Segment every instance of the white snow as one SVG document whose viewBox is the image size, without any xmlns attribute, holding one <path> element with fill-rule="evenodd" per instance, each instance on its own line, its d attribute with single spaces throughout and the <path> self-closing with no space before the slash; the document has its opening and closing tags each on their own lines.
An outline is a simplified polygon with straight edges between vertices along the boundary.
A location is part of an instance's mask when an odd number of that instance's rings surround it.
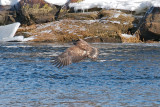
<svg viewBox="0 0 160 107">
<path fill-rule="evenodd" d="M 118 13 L 115 13 L 113 16 L 113 18 L 117 18 L 122 14 Z"/>
<path fill-rule="evenodd" d="M 110 21 L 111 23 L 120 24 L 120 21 Z"/>
<path fill-rule="evenodd" d="M 45 0 L 46 2 L 57 5 L 63 5 L 69 0 Z"/>
<path fill-rule="evenodd" d="M 135 35 L 125 34 L 121 34 L 122 37 L 128 38 L 135 37 Z"/>
<path fill-rule="evenodd" d="M 138 12 L 145 11 L 143 10 L 152 6 L 160 7 L 160 0 L 84 0 L 84 1 L 77 3 L 70 3 L 69 7 L 74 7 L 75 11 L 79 9 L 83 10 L 84 12 L 84 10 L 96 7 L 100 8 L 111 9 L 120 9 L 134 11 Z M 0 5 L 13 5 L 20 1 L 21 0 L 0 0 Z M 63 5 L 69 0 L 44 0 L 47 2 L 51 4 L 59 5 Z"/>
<path fill-rule="evenodd" d="M 160 0 L 85 0 L 79 3 L 72 3 L 71 2 L 70 7 L 74 7 L 76 9 L 74 10 L 83 9 L 81 10 L 85 9 L 89 9 L 95 7 L 103 8 L 108 9 L 120 9 L 134 11 L 138 12 L 143 11 L 143 10 L 152 6 L 160 6 Z"/>
<path fill-rule="evenodd" d="M 156 6 L 160 7 L 160 0 L 84 0 L 84 1 L 77 3 L 70 3 L 69 7 L 74 7 L 75 11 L 79 9 L 83 10 L 84 12 L 84 10 L 96 7 L 100 8 L 111 9 L 121 9 L 126 10 L 135 11 L 139 13 L 140 12 L 145 10 L 143 9 L 150 8 L 152 6 Z M 68 0 L 44 0 L 47 2 L 53 4 L 60 5 L 64 5 L 67 1 Z"/>
<path fill-rule="evenodd" d="M 41 33 L 49 33 L 53 31 L 51 30 L 43 30 L 45 31 L 41 31 Z"/>
<path fill-rule="evenodd" d="M 0 0 L 0 5 L 13 5 L 17 4 L 20 0 Z"/>
<path fill-rule="evenodd" d="M 12 24 L 1 26 L 0 27 L 0 41 L 26 41 L 34 39 L 34 37 L 25 38 L 22 36 L 14 36 L 16 32 L 20 25 L 20 24 L 21 23 L 17 22 Z"/>
</svg>

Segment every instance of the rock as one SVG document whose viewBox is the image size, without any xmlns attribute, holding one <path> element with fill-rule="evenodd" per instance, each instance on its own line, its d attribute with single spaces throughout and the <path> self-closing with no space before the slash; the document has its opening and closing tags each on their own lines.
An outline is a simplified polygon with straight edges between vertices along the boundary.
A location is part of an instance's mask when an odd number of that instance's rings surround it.
<svg viewBox="0 0 160 107">
<path fill-rule="evenodd" d="M 140 31 L 140 36 L 141 40 L 145 40 L 145 41 L 149 40 L 158 41 L 160 40 L 160 27 L 159 29 L 160 25 L 160 7 L 151 7 L 147 12 L 143 18 L 142 19 L 140 23 L 139 22 L 139 26 L 138 30 Z"/>
<path fill-rule="evenodd" d="M 94 42 L 92 43 L 98 42 L 111 43 L 121 43 L 122 41 L 120 37 L 118 36 L 114 38 L 112 37 L 93 37 L 85 38 L 84 37 L 85 41 L 90 42 Z"/>
<path fill-rule="evenodd" d="M 15 22 L 19 22 L 23 25 L 30 25 L 34 24 L 50 22 L 55 20 L 55 14 L 56 14 L 58 10 L 56 6 L 55 5 L 51 5 L 47 3 L 43 0 L 21 0 L 20 2 L 13 6 L 0 6 L 0 25 L 10 24 L 11 23 Z"/>
<path fill-rule="evenodd" d="M 69 0 L 64 4 L 66 5 L 60 6 L 55 6 L 59 9 L 58 10 L 55 16 L 55 20 L 64 19 L 69 17 L 73 17 L 72 14 L 73 13 L 75 13 L 74 10 L 74 8 L 70 8 L 69 5 L 71 3 L 75 3 L 83 1 L 81 0 Z M 71 14 L 70 15 L 70 13 L 71 13 Z M 73 14 L 73 15 L 74 15 L 75 14 Z"/>
<path fill-rule="evenodd" d="M 97 13 L 95 11 L 95 9 L 89 9 L 90 10 L 89 11 L 86 12 L 88 13 L 84 13 L 84 11 L 82 14 L 82 10 L 77 10 L 76 13 L 74 7 L 69 7 L 70 2 L 71 4 L 74 3 L 78 3 L 83 1 L 85 0 L 68 0 L 68 1 L 65 5 L 61 6 L 56 6 L 60 9 L 59 10 L 56 14 L 56 20 L 62 19 L 66 19 L 79 20 L 92 20 L 97 18 Z M 90 11 L 91 10 L 92 10 L 94 11 Z M 96 13 L 96 17 L 95 14 Z"/>
<path fill-rule="evenodd" d="M 5 25 L 5 24 L 7 20 L 8 14 L 8 12 L 4 10 L 5 11 L 0 11 L 0 25 Z"/>
<path fill-rule="evenodd" d="M 65 12 L 64 13 L 66 14 L 61 14 L 63 13 L 63 9 L 61 6 L 57 6 L 57 10 L 58 9 L 60 14 L 57 15 L 59 15 L 58 20 L 60 21 L 54 21 L 49 23 L 39 24 L 35 24 L 35 28 L 33 29 L 26 29 L 26 27 L 22 28 L 19 34 L 24 34 L 27 36 L 25 37 L 37 35 L 33 41 L 36 42 L 69 42 L 75 39 L 79 38 L 86 39 L 86 41 L 93 42 L 114 42 L 118 43 L 123 41 L 120 35 L 122 33 L 128 33 L 129 29 L 133 28 L 133 21 L 135 20 L 133 16 L 129 14 L 127 14 L 118 10 L 105 10 L 105 9 L 98 11 L 91 12 L 87 12 L 69 13 L 66 8 Z"/>
<path fill-rule="evenodd" d="M 133 28 L 133 22 L 135 19 L 131 14 L 127 14 L 121 11 L 115 10 L 106 10 L 104 9 L 99 12 L 98 16 L 101 21 L 108 21 L 109 25 L 109 26 L 113 26 L 117 29 L 118 29 L 119 32 L 123 33 L 127 33 L 129 29 Z"/>
<path fill-rule="evenodd" d="M 108 25 L 104 22 L 100 22 L 97 20 L 59 20 L 61 21 L 56 21 L 48 23 L 42 24 L 37 24 L 35 29 L 28 29 L 29 31 L 28 33 L 25 27 L 20 29 L 24 29 L 23 30 L 21 33 L 22 35 L 23 31 L 28 34 L 29 33 L 32 36 L 36 35 L 35 39 L 32 41 L 37 42 L 69 42 L 73 40 L 74 39 L 80 38 L 85 39 L 90 42 L 121 42 L 121 37 L 119 36 L 117 27 L 111 25 L 111 26 Z"/>
<path fill-rule="evenodd" d="M 92 8 L 85 10 L 88 12 L 95 12 L 95 11 L 99 12 L 103 9 L 101 8 L 100 8 L 94 7 L 96 8 Z"/>
<path fill-rule="evenodd" d="M 55 19 L 55 15 L 58 10 L 57 10 L 56 6 L 52 5 L 52 6 L 44 1 L 45 0 L 21 0 L 17 7 L 18 7 L 17 14 L 17 18 L 15 19 L 23 24 L 32 25 L 30 24 L 40 23 L 44 23 L 53 21 Z"/>
<path fill-rule="evenodd" d="M 0 25 L 4 25 L 9 24 L 16 22 L 15 19 L 15 11 L 11 11 L 11 8 L 13 7 L 9 6 L 0 6 Z"/>
<path fill-rule="evenodd" d="M 16 33 L 16 36 L 21 36 L 22 35 L 26 38 L 33 36 L 32 35 L 30 32 L 31 30 L 36 29 L 36 25 L 34 24 L 32 25 L 20 27 L 19 28 Z"/>
<path fill-rule="evenodd" d="M 70 0 L 70 3 L 78 3 L 83 1 L 85 0 Z"/>
<path fill-rule="evenodd" d="M 59 19 L 65 19 L 78 20 L 94 20 L 98 18 L 98 13 L 96 12 L 85 12 L 83 13 L 71 13 L 61 14 L 59 17 Z"/>
<path fill-rule="evenodd" d="M 32 36 L 37 35 L 33 41 L 36 42 L 69 42 L 73 40 L 74 39 L 81 38 L 87 40 L 85 41 L 94 42 L 115 42 L 117 43 L 122 42 L 122 39 L 120 35 L 122 33 L 127 33 L 129 29 L 131 29 L 133 26 L 132 22 L 134 21 L 134 17 L 131 16 L 133 15 L 123 13 L 123 12 L 115 10 L 102 10 L 99 12 L 94 12 L 74 13 L 67 13 L 66 16 L 61 19 L 59 16 L 59 20 L 60 18 L 61 20 L 39 25 L 36 25 L 36 27 L 33 31 L 32 28 L 29 32 L 30 35 Z"/>
</svg>

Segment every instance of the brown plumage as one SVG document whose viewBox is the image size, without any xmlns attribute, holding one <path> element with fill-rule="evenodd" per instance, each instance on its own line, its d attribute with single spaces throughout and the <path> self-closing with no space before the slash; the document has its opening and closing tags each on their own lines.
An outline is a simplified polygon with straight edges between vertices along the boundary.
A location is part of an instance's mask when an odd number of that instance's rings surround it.
<svg viewBox="0 0 160 107">
<path fill-rule="evenodd" d="M 57 65 L 55 66 L 59 68 L 65 66 L 66 66 L 72 63 L 80 62 L 82 60 L 86 58 L 91 58 L 89 59 L 96 60 L 97 58 L 99 53 L 97 48 L 91 46 L 85 41 L 81 39 L 78 40 L 74 43 L 73 44 L 75 45 L 69 48 L 64 52 L 55 58 L 54 62 L 52 63 L 55 65 Z"/>
</svg>

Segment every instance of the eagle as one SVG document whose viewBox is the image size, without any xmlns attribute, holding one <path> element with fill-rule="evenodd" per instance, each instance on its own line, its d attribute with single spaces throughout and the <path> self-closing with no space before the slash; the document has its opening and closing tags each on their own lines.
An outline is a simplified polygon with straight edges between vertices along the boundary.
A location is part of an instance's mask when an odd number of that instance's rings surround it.
<svg viewBox="0 0 160 107">
<path fill-rule="evenodd" d="M 53 65 L 54 65 L 59 68 L 62 67 L 69 65 L 73 63 L 75 63 L 79 62 L 84 59 L 89 58 L 94 61 L 97 59 L 99 52 L 97 48 L 93 47 L 85 41 L 81 39 L 77 39 L 79 40 L 74 40 L 73 43 L 75 45 L 68 48 L 62 53 L 55 58 L 54 57 Z"/>
</svg>

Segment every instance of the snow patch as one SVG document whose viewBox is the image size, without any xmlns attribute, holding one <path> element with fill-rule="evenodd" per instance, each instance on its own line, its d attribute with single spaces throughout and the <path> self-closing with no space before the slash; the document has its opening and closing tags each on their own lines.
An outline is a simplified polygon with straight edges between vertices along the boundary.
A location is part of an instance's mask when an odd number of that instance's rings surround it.
<svg viewBox="0 0 160 107">
<path fill-rule="evenodd" d="M 122 14 L 118 13 L 115 13 L 113 16 L 113 18 L 117 18 Z"/>
<path fill-rule="evenodd" d="M 69 0 L 45 0 L 46 2 L 57 5 L 63 5 Z"/>
<path fill-rule="evenodd" d="M 121 34 L 122 37 L 127 38 L 135 37 L 135 35 L 125 34 Z"/>
<path fill-rule="evenodd" d="M 41 31 L 41 33 L 49 33 L 53 31 L 51 30 L 43 30 L 45 31 Z"/>
<path fill-rule="evenodd" d="M 83 11 L 88 9 L 96 7 L 100 8 L 111 9 L 120 9 L 125 10 L 136 11 L 138 13 L 143 11 L 151 7 L 152 6 L 156 6 L 160 7 L 160 0 L 131 0 L 133 1 L 127 0 L 111 0 L 113 1 L 107 0 L 85 0 L 79 3 L 72 3 L 68 6 L 73 7 L 74 7 L 75 11 L 79 10 L 83 10 Z"/>
<path fill-rule="evenodd" d="M 120 21 L 110 21 L 111 23 L 120 24 Z"/>
<path fill-rule="evenodd" d="M 22 0 L 0 0 L 0 5 L 14 5 L 18 3 L 18 2 Z"/>
</svg>

